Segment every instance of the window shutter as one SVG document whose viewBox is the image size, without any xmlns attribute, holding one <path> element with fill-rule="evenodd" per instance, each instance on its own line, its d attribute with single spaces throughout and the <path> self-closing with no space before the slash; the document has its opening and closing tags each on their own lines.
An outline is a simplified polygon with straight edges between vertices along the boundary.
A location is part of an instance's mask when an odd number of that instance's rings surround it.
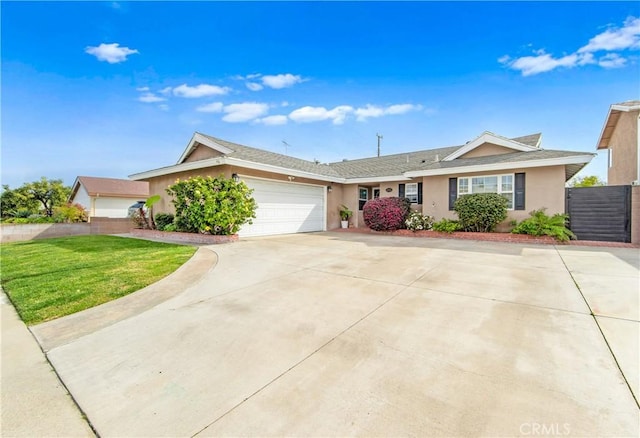
<svg viewBox="0 0 640 438">
<path fill-rule="evenodd" d="M 454 204 L 457 198 L 457 178 L 449 178 L 449 209 L 450 211 L 454 209 Z"/>
<path fill-rule="evenodd" d="M 423 183 L 419 182 L 417 187 L 418 191 L 418 201 L 417 203 L 421 205 L 423 202 L 423 192 L 422 194 L 423 188 Z"/>
<path fill-rule="evenodd" d="M 514 196 L 514 210 L 525 210 L 525 173 L 515 173 Z"/>
<path fill-rule="evenodd" d="M 400 198 L 404 198 L 405 196 L 405 184 L 399 184 L 398 193 L 398 195 Z"/>
</svg>

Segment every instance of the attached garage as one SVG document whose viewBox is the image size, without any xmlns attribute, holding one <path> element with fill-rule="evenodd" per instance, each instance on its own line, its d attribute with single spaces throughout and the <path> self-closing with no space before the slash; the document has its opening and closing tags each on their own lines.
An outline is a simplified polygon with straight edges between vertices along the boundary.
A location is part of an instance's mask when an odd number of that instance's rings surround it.
<svg viewBox="0 0 640 438">
<path fill-rule="evenodd" d="M 318 231 L 326 231 L 326 187 L 288 182 L 280 182 L 262 179 L 243 177 L 242 179 L 250 188 L 254 190 L 252 195 L 257 202 L 258 206 L 253 224 L 244 225 L 238 234 L 243 237 L 261 236 Z"/>
</svg>

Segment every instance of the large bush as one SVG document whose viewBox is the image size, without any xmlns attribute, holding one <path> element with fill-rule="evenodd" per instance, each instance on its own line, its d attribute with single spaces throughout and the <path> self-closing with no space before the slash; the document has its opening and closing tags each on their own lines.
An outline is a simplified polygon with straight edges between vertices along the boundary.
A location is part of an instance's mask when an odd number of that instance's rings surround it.
<svg viewBox="0 0 640 438">
<path fill-rule="evenodd" d="M 410 212 L 410 202 L 407 198 L 393 197 L 384 197 L 370 200 L 366 202 L 363 208 L 363 216 L 365 224 L 370 228 L 377 231 L 391 231 L 403 228 L 406 220 Z"/>
<path fill-rule="evenodd" d="M 507 218 L 507 200 L 499 194 L 489 193 L 474 194 L 464 195 L 457 199 L 454 205 L 454 209 L 458 216 L 461 228 L 465 231 L 476 232 L 492 232 L 498 224 Z"/>
<path fill-rule="evenodd" d="M 545 235 L 553 237 L 560 241 L 567 241 L 571 239 L 576 239 L 576 235 L 565 226 L 568 219 L 568 215 L 559 213 L 549 217 L 545 212 L 545 208 L 540 209 L 530 212 L 530 217 L 519 223 L 511 232 L 515 234 L 526 234 L 536 236 L 541 236 Z"/>
<path fill-rule="evenodd" d="M 174 197 L 173 202 L 176 210 L 175 217 L 176 230 L 181 231 L 206 234 L 225 235 L 236 234 L 245 223 L 252 223 L 257 206 L 255 201 L 251 196 L 252 192 L 243 181 L 238 182 L 220 176 L 216 178 L 208 177 L 194 177 L 184 181 L 178 180 L 167 189 L 167 193 Z"/>
</svg>

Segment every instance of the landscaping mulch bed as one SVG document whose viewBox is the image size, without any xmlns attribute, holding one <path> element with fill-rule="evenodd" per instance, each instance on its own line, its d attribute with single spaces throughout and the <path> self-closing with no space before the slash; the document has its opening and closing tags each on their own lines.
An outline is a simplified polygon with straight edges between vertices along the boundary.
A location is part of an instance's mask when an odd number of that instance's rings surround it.
<svg viewBox="0 0 640 438">
<path fill-rule="evenodd" d="M 432 231 L 418 231 L 414 232 L 406 229 L 393 231 L 374 231 L 368 228 L 359 228 L 352 227 L 345 229 L 340 228 L 330 231 L 352 233 L 363 233 L 385 235 L 408 237 L 454 239 L 516 243 L 531 244 L 564 245 L 581 246 L 606 247 L 640 248 L 640 245 L 628 243 L 616 242 L 590 241 L 573 240 L 568 242 L 560 242 L 548 236 L 534 236 L 518 234 L 494 232 L 492 233 L 468 232 L 458 232 L 448 233 Z"/>
</svg>

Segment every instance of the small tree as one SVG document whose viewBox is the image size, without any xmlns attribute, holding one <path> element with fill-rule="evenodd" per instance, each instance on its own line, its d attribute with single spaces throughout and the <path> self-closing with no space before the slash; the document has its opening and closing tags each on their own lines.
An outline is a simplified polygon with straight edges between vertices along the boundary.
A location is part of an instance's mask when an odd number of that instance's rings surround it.
<svg viewBox="0 0 640 438">
<path fill-rule="evenodd" d="M 54 207 L 64 205 L 71 192 L 71 188 L 64 185 L 62 179 L 50 180 L 43 176 L 39 181 L 28 183 L 23 186 L 25 192 L 28 197 L 41 203 L 47 217 L 53 216 Z"/>
<path fill-rule="evenodd" d="M 55 207 L 54 212 L 54 218 L 56 222 L 63 222 L 67 223 L 78 222 L 85 222 L 89 219 L 86 211 L 83 206 L 77 203 L 74 204 L 68 203 L 67 204 L 60 206 Z"/>
<path fill-rule="evenodd" d="M 569 181 L 568 186 L 571 187 L 587 187 L 604 186 L 606 185 L 605 181 L 600 180 L 599 176 L 593 175 L 588 176 L 573 178 Z"/>
<path fill-rule="evenodd" d="M 255 201 L 251 196 L 252 190 L 248 188 L 243 181 L 238 182 L 220 176 L 216 178 L 208 177 L 196 177 L 183 181 L 178 180 L 167 189 L 167 193 L 173 197 L 173 203 L 176 209 L 175 220 L 175 225 L 178 231 L 182 231 L 205 234 L 226 235 L 236 234 L 245 223 L 252 223 L 257 205 Z"/>
<path fill-rule="evenodd" d="M 460 221 L 460 225 L 465 231 L 474 232 L 492 232 L 498 224 L 507 218 L 507 199 L 498 194 L 492 193 L 479 193 L 475 194 L 464 195 L 457 199 L 454 205 L 454 209 L 458 216 Z"/>
<path fill-rule="evenodd" d="M 23 216 L 25 217 L 34 214 L 38 214 L 39 203 L 28 195 L 24 187 L 14 189 L 10 189 L 10 185 L 2 185 L 2 192 L 0 195 L 0 213 L 3 218 Z"/>
</svg>

